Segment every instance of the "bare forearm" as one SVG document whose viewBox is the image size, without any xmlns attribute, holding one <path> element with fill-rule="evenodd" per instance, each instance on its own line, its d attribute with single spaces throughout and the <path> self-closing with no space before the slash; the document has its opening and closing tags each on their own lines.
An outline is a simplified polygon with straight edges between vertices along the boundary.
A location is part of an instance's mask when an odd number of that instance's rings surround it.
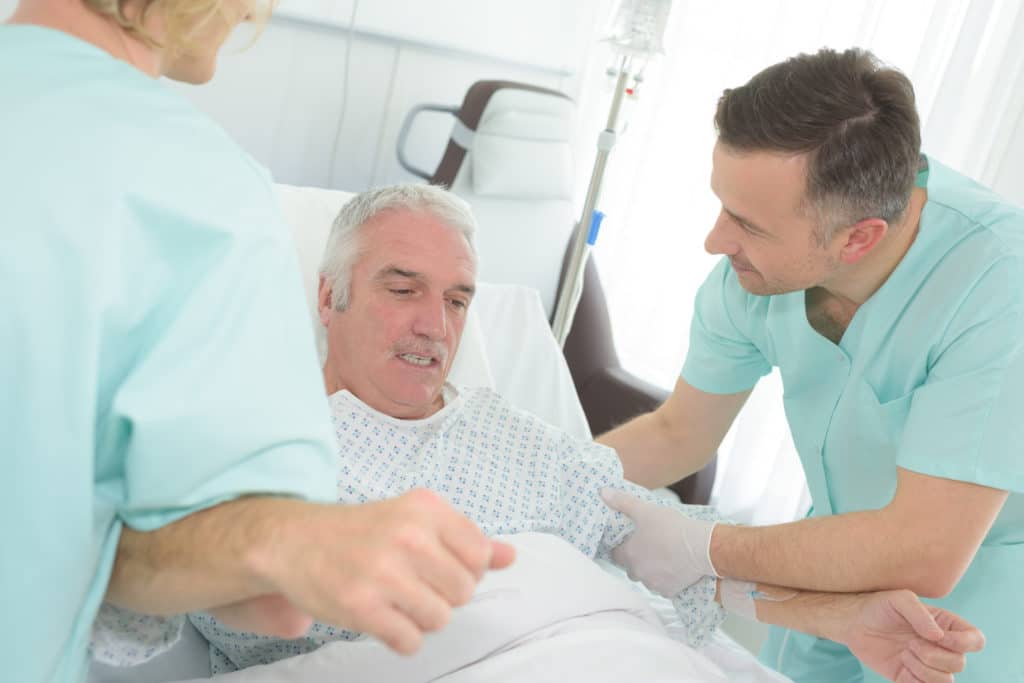
<svg viewBox="0 0 1024 683">
<path fill-rule="evenodd" d="M 795 590 L 766 584 L 756 584 L 757 597 L 753 601 L 756 619 L 760 622 L 797 630 L 821 638 L 839 640 L 841 633 L 840 625 L 849 621 L 848 615 L 855 609 L 859 599 L 858 595 Z"/>
<path fill-rule="evenodd" d="M 696 389 L 680 378 L 668 400 L 653 412 L 639 417 L 599 437 L 597 441 L 616 450 L 622 462 L 627 479 L 648 488 L 667 486 L 701 469 L 710 461 L 739 411 L 750 394 L 750 390 L 732 394 L 711 394 Z"/>
<path fill-rule="evenodd" d="M 763 527 L 718 526 L 711 537 L 711 562 L 721 575 L 744 580 L 791 586 L 810 591 L 847 592 L 909 588 L 920 594 L 927 595 L 941 591 L 930 584 L 930 578 L 921 567 L 935 566 L 929 558 L 934 552 L 917 543 L 912 529 L 902 528 L 882 511 L 867 511 Z"/>
<path fill-rule="evenodd" d="M 274 591 L 265 576 L 263 559 L 269 542 L 287 520 L 299 516 L 308 504 L 283 498 L 253 497 L 226 503 L 193 514 L 165 527 L 149 532 L 141 532 L 126 528 L 122 532 L 116 560 L 106 598 L 117 606 L 148 614 L 167 615 L 231 604 Z"/>
<path fill-rule="evenodd" d="M 623 425 L 600 436 L 597 441 L 616 450 L 623 465 L 626 479 L 649 488 L 655 488 L 669 485 L 701 469 L 714 456 L 714 447 L 706 448 L 694 447 L 693 441 L 674 431 L 658 412 L 640 416 Z"/>
</svg>

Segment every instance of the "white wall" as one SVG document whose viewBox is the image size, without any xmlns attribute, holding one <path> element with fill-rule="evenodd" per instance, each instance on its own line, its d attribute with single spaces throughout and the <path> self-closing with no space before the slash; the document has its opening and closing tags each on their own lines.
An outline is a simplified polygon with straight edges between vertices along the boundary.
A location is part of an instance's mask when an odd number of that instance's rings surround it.
<svg viewBox="0 0 1024 683">
<path fill-rule="evenodd" d="M 397 164 L 394 147 L 402 117 L 414 104 L 427 101 L 457 104 L 472 81 L 485 78 L 521 80 L 579 95 L 581 72 L 609 3 L 601 0 L 361 0 L 356 15 L 356 36 L 352 46 L 348 100 L 332 174 L 331 153 L 341 114 L 345 51 L 354 0 L 281 0 L 278 15 L 254 45 L 242 51 L 247 36 L 237 36 L 222 55 L 219 71 L 212 83 L 198 88 L 173 84 L 226 127 L 233 136 L 283 182 L 357 190 L 410 177 Z M 1017 203 L 1024 204 L 1024 117 L 1006 140 L 999 141 L 1005 152 L 990 178 L 994 188 Z M 444 115 L 425 115 L 419 119 L 411 137 L 410 157 L 421 166 L 431 166 L 439 157 L 451 123 Z M 579 172 L 585 183 L 593 146 L 591 131 L 582 134 Z M 12 13 L 18 0 L 0 0 L 0 18 Z M 601 95 L 588 98 L 590 105 L 602 110 L 607 104 Z M 301 17 L 321 19 L 323 26 L 303 21 Z"/>
<path fill-rule="evenodd" d="M 276 14 L 257 41 L 250 46 L 251 33 L 241 29 L 222 51 L 218 71 L 211 83 L 198 87 L 169 83 L 217 120 L 281 182 L 356 190 L 414 178 L 399 167 L 394 147 L 403 117 L 416 104 L 427 102 L 458 105 L 471 83 L 483 79 L 508 79 L 558 89 L 574 97 L 578 94 L 580 69 L 594 45 L 595 23 L 605 21 L 606 0 L 359 0 L 349 72 L 348 103 L 343 107 L 345 57 L 354 0 L 281 0 Z M 432 169 L 439 160 L 451 128 L 451 116 L 424 113 L 410 135 L 409 156 L 419 167 Z M 0 0 L 0 18 L 10 15 L 18 0 Z M 333 165 L 331 161 L 336 134 L 338 151 Z"/>
<path fill-rule="evenodd" d="M 508 79 L 559 89 L 575 97 L 579 86 L 578 71 L 592 45 L 598 4 L 584 0 L 533 0 L 517 3 L 500 0 L 448 0 L 426 3 L 415 0 L 363 0 L 356 18 L 349 73 L 347 107 L 342 98 L 351 0 L 337 0 L 343 11 L 320 11 L 321 24 L 311 22 L 293 6 L 308 7 L 315 0 L 287 0 L 255 44 L 242 51 L 250 36 L 236 35 L 222 55 L 216 78 L 200 88 L 174 85 L 216 119 L 281 182 L 356 190 L 413 178 L 398 165 L 394 147 L 403 118 L 414 105 L 425 102 L 458 105 L 469 86 L 480 79 Z M 439 160 L 452 125 L 451 116 L 427 113 L 418 118 L 410 137 L 409 156 L 416 165 L 431 171 Z M 331 156 L 338 135 L 337 158 Z M 531 32 L 531 23 L 545 28 Z"/>
<path fill-rule="evenodd" d="M 1017 123 L 1014 136 L 1012 137 L 1006 154 L 999 169 L 996 180 L 993 186 L 996 191 L 1009 198 L 1018 204 L 1024 206 L 1024 116 Z"/>
</svg>

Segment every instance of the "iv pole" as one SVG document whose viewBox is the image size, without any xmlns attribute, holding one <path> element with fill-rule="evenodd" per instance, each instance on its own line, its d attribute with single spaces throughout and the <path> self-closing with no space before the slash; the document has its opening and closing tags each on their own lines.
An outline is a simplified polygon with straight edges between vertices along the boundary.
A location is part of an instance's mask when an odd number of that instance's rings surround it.
<svg viewBox="0 0 1024 683">
<path fill-rule="evenodd" d="M 608 159 L 617 139 L 618 120 L 629 77 L 631 73 L 632 58 L 625 54 L 621 59 L 614 93 L 605 129 L 599 134 L 596 157 L 581 216 L 576 225 L 573 246 L 569 263 L 559 290 L 552 328 L 559 346 L 563 348 L 572 325 L 575 313 L 582 291 L 585 266 L 596 235 L 595 223 L 599 224 L 600 216 L 594 216 Z"/>
<path fill-rule="evenodd" d="M 600 196 L 602 182 L 609 156 L 616 142 L 619 116 L 629 79 L 634 67 L 633 58 L 646 59 L 663 52 L 662 41 L 672 0 L 619 0 L 612 26 L 612 35 L 605 39 L 617 51 L 622 54 L 618 70 L 618 76 L 606 126 L 598 138 L 598 150 L 581 216 L 576 225 L 569 264 L 559 290 L 552 326 L 554 335 L 560 347 L 565 345 L 582 291 L 585 268 L 590 250 L 594 243 L 603 214 L 595 210 Z"/>
</svg>

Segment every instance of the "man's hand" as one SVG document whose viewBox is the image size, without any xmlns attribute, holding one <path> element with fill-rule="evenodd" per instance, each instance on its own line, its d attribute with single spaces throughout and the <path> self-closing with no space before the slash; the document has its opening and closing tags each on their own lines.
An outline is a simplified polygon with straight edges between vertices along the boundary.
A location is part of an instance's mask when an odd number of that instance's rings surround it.
<svg viewBox="0 0 1024 683">
<path fill-rule="evenodd" d="M 400 653 L 409 654 L 418 650 L 424 633 L 440 629 L 449 621 L 452 609 L 468 602 L 485 570 L 507 567 L 515 557 L 512 547 L 488 539 L 474 524 L 430 491 L 418 490 L 387 501 L 354 506 L 338 505 L 307 505 L 301 518 L 292 517 L 254 550 L 250 560 L 268 583 L 269 593 L 278 593 L 299 611 L 322 622 L 369 633 Z"/>
<path fill-rule="evenodd" d="M 947 683 L 954 680 L 954 674 L 964 670 L 966 653 L 981 651 L 986 640 L 978 629 L 956 615 L 945 610 L 923 604 L 911 591 L 897 590 L 851 596 L 850 608 L 837 610 L 838 630 L 833 639 L 846 645 L 859 660 L 876 672 L 897 683 Z"/>
<path fill-rule="evenodd" d="M 669 598 L 674 598 L 681 591 L 705 576 L 717 576 L 709 555 L 711 536 L 715 523 L 688 517 L 680 511 L 645 501 L 630 494 L 612 489 L 603 489 L 600 494 L 610 508 L 626 515 L 634 522 L 635 529 L 622 543 L 612 550 L 612 560 L 627 570 L 629 577 L 640 581 L 651 590 Z"/>
</svg>

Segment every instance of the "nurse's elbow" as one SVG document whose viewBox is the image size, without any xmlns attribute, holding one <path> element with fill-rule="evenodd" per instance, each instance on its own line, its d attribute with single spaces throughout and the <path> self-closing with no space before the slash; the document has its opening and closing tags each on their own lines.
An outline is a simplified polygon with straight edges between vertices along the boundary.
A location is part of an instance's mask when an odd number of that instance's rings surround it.
<svg viewBox="0 0 1024 683">
<path fill-rule="evenodd" d="M 921 598 L 936 599 L 946 598 L 955 586 L 955 582 L 942 581 L 935 578 L 930 578 L 917 581 L 906 587 L 915 593 Z"/>
<path fill-rule="evenodd" d="M 903 587 L 907 588 L 923 598 L 938 599 L 947 597 L 956 587 L 966 569 L 959 560 L 947 556 L 927 558 L 922 557 L 911 570 L 909 579 Z"/>
</svg>

